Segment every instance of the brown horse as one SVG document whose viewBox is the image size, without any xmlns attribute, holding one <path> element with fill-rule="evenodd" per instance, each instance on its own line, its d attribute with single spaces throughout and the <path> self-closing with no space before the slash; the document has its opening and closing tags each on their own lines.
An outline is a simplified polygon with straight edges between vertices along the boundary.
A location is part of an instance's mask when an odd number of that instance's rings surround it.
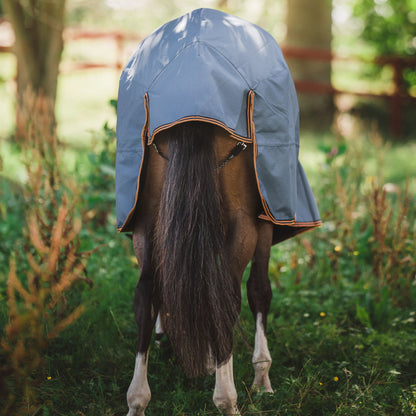
<svg viewBox="0 0 416 416">
<path fill-rule="evenodd" d="M 251 272 L 247 285 L 249 303 L 256 322 L 255 348 L 252 360 L 255 374 L 253 388 L 264 387 L 266 392 L 272 392 L 268 373 L 271 361 L 266 338 L 266 319 L 271 299 L 271 289 L 268 277 L 268 265 L 274 225 L 258 218 L 262 209 L 254 169 L 252 143 L 236 157 L 236 142 L 224 129 L 205 122 L 187 122 L 160 132 L 155 139 L 155 147 L 147 147 L 141 198 L 134 217 L 133 242 L 141 273 L 135 294 L 134 310 L 138 329 L 138 350 L 133 378 L 127 394 L 130 416 L 143 415 L 151 396 L 147 378 L 148 350 L 154 325 L 159 313 L 160 321 L 186 373 L 192 377 L 209 372 L 210 362 L 216 365 L 216 381 L 213 401 L 223 415 L 238 415 L 237 395 L 233 380 L 232 357 L 233 329 L 239 314 L 241 303 L 240 284 L 245 267 L 252 260 Z"/>
</svg>

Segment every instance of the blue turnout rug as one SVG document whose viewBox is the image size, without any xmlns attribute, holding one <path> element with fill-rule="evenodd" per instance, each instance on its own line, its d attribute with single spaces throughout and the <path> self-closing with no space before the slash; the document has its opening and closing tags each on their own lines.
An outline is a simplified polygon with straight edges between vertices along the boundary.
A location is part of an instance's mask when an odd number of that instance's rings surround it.
<svg viewBox="0 0 416 416">
<path fill-rule="evenodd" d="M 198 9 L 160 27 L 139 44 L 122 73 L 119 86 L 117 130 L 116 188 L 117 224 L 119 231 L 130 231 L 132 215 L 136 205 L 141 201 L 138 186 L 145 147 L 150 145 L 158 132 L 179 123 L 192 120 L 201 120 L 224 127 L 235 139 L 253 143 L 255 155 L 255 170 L 264 212 L 260 217 L 275 224 L 274 244 L 300 233 L 319 226 L 321 222 L 315 200 L 302 167 L 298 159 L 299 149 L 299 114 L 296 93 L 289 70 L 278 45 L 272 36 L 258 26 L 234 16 L 211 9 Z"/>
</svg>

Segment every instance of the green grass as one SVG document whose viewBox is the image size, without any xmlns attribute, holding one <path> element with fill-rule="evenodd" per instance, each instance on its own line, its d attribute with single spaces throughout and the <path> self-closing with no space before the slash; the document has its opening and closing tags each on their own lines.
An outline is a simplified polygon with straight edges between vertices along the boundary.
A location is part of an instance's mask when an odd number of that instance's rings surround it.
<svg viewBox="0 0 416 416">
<path fill-rule="evenodd" d="M 265 414 L 280 415 L 351 415 L 394 414 L 411 415 L 404 410 L 412 400 L 412 385 L 416 370 L 416 339 L 408 311 L 396 311 L 395 326 L 379 331 L 363 327 L 355 317 L 355 298 L 363 295 L 363 288 L 346 282 L 334 286 L 329 282 L 292 284 L 288 275 L 279 288 L 274 285 L 274 298 L 269 319 L 268 337 L 273 361 L 270 377 L 276 394 L 252 394 L 249 390 L 253 375 L 250 352 L 237 331 L 234 354 L 235 378 L 242 414 L 247 415 Z M 126 413 L 125 396 L 134 365 L 135 327 L 132 311 L 132 296 L 138 272 L 129 258 L 131 252 L 128 239 L 119 236 L 106 240 L 108 246 L 90 260 L 89 275 L 94 281 L 94 288 L 84 293 L 86 313 L 64 333 L 48 352 L 49 379 L 42 380 L 39 394 L 45 414 L 68 415 L 122 415 Z M 152 344 L 149 368 L 149 381 L 153 396 L 147 415 L 206 415 L 217 414 L 211 399 L 214 385 L 214 377 L 194 380 L 186 379 L 171 356 Z M 244 334 L 252 346 L 254 326 L 243 295 L 243 309 L 241 320 Z"/>
<path fill-rule="evenodd" d="M 347 193 L 351 198 L 355 184 L 347 178 L 355 177 L 362 184 L 360 195 L 368 192 L 367 179 L 380 172 L 403 188 L 407 175 L 414 172 L 413 143 L 396 145 L 385 155 L 384 166 L 376 166 L 382 152 L 369 138 L 346 142 L 346 154 L 337 157 L 327 165 L 325 153 L 317 149 L 319 144 L 341 145 L 344 140 L 304 132 L 301 157 L 313 185 L 325 223 L 320 229 L 273 247 L 269 271 L 273 292 L 273 300 L 268 320 L 268 338 L 273 362 L 270 374 L 274 395 L 250 392 L 253 375 L 251 357 L 254 338 L 254 322 L 248 307 L 244 283 L 242 287 L 242 312 L 240 317 L 243 337 L 237 329 L 235 335 L 234 362 L 235 380 L 242 415 L 415 415 L 416 337 L 414 330 L 416 311 L 414 277 L 409 301 L 404 306 L 400 288 L 381 287 L 372 272 L 369 232 L 371 228 L 366 207 L 360 207 L 361 213 L 352 229 L 343 224 L 342 205 L 336 198 L 335 172 L 342 174 Z M 80 299 L 86 308 L 85 313 L 61 334 L 48 350 L 45 357 L 46 373 L 35 388 L 39 415 L 123 416 L 127 409 L 125 396 L 132 374 L 135 356 L 136 328 L 132 311 L 134 290 L 139 273 L 129 239 L 115 232 L 114 202 L 107 197 L 109 183 L 100 174 L 100 166 L 110 163 L 98 147 L 94 158 L 83 152 L 76 164 L 74 158 L 78 151 L 71 149 L 66 155 L 72 162 L 81 187 L 88 188 L 82 204 L 101 204 L 111 211 L 108 219 L 103 225 L 85 224 L 82 234 L 83 249 L 99 248 L 88 260 L 87 275 L 95 283 L 91 289 L 85 287 L 80 293 Z M 212 396 L 215 381 L 213 376 L 194 380 L 187 379 L 167 348 L 160 349 L 152 342 L 149 366 L 149 381 L 153 396 L 146 415 L 217 415 Z M 16 244 L 21 244 L 22 210 L 17 209 L 21 196 L 2 178 L 2 232 L 9 237 L 0 244 L 2 263 L 0 278 L 0 329 L 7 323 L 6 288 L 7 259 Z M 7 157 L 6 168 L 11 171 L 19 168 L 18 155 L 11 145 L 6 145 Z M 309 241 L 315 253 L 312 257 L 305 249 L 304 241 Z M 414 225 L 415 212 L 414 206 L 407 215 Z M 364 156 L 358 157 L 357 148 L 365 151 Z"/>
</svg>

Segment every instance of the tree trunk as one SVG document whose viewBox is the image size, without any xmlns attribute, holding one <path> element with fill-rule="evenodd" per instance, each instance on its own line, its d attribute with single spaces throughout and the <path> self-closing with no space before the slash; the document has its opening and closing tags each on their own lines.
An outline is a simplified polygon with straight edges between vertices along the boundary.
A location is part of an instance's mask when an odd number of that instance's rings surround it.
<svg viewBox="0 0 416 416">
<path fill-rule="evenodd" d="M 59 65 L 63 48 L 63 36 L 65 9 L 65 0 L 3 0 L 4 9 L 14 29 L 16 41 L 14 49 L 17 59 L 17 89 L 16 112 L 16 132 L 19 138 L 25 137 L 27 120 L 28 117 L 35 117 L 33 105 L 34 100 L 26 96 L 42 97 L 52 109 L 50 117 L 51 128 L 55 123 L 55 116 L 54 111 L 56 96 Z"/>
<path fill-rule="evenodd" d="M 330 51 L 332 38 L 332 20 L 331 16 L 332 8 L 332 0 L 288 0 L 287 29 L 287 34 L 284 44 L 288 47 L 312 49 L 324 51 Z M 333 97 L 328 94 L 307 94 L 298 92 L 299 103 L 301 115 L 301 121 L 315 120 L 319 126 L 327 127 L 332 123 L 333 115 Z M 331 84 L 331 62 L 328 60 L 312 60 L 289 58 L 287 60 L 294 80 L 305 81 L 327 84 Z"/>
</svg>

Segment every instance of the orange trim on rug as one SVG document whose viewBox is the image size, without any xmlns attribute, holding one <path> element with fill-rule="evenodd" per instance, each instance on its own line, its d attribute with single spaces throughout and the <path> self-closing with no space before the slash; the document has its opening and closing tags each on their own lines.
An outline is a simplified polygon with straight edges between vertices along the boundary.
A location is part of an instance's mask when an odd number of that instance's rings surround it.
<svg viewBox="0 0 416 416">
<path fill-rule="evenodd" d="M 149 113 L 150 115 L 149 106 L 149 99 L 147 91 L 144 96 L 144 104 L 146 117 L 144 125 L 142 131 L 142 138 L 146 137 L 146 138 L 148 142 L 149 132 Z"/>
<path fill-rule="evenodd" d="M 273 224 L 280 225 L 284 225 L 296 228 L 297 227 L 301 228 L 303 227 L 307 227 L 314 228 L 322 225 L 322 221 L 320 220 L 313 221 L 307 222 L 296 222 L 296 220 L 290 221 L 290 220 L 286 222 L 277 220 Z M 263 213 L 258 216 L 259 219 L 264 220 L 271 221 L 269 217 L 265 214 Z"/>
<path fill-rule="evenodd" d="M 144 97 L 144 104 L 146 115 L 146 119 L 142 131 L 141 135 L 143 152 L 142 153 L 142 158 L 140 164 L 140 168 L 137 180 L 136 190 L 133 208 L 130 211 L 125 220 L 123 224 L 118 230 L 119 232 L 123 232 L 129 223 L 133 216 L 137 205 L 139 193 L 140 184 L 140 180 L 144 163 L 145 155 L 146 147 L 147 149 L 146 143 L 148 139 L 149 131 L 148 132 L 149 120 L 149 105 L 148 94 L 146 93 Z"/>
<path fill-rule="evenodd" d="M 255 132 L 255 127 L 253 119 L 254 105 L 255 92 L 251 89 L 248 94 L 247 111 L 247 129 L 249 133 L 251 139 L 253 143 L 253 150 L 254 166 L 257 185 L 262 204 L 264 210 L 264 214 L 259 215 L 258 218 L 260 219 L 269 221 L 276 225 L 284 225 L 294 227 L 316 227 L 321 225 L 321 220 L 310 222 L 296 222 L 296 213 L 293 219 L 287 220 L 279 220 L 274 217 L 271 212 L 266 201 L 261 192 L 259 178 L 258 180 L 257 165 L 257 144 Z"/>
<path fill-rule="evenodd" d="M 236 133 L 231 129 L 224 123 L 218 120 L 211 118 L 203 116 L 188 116 L 179 119 L 173 122 L 163 125 L 159 127 L 154 130 L 152 136 L 148 140 L 148 145 L 152 144 L 156 135 L 162 131 L 182 123 L 193 121 L 201 121 L 216 125 L 222 128 L 228 132 L 233 139 L 247 143 L 251 143 L 251 139 L 240 135 Z"/>
<path fill-rule="evenodd" d="M 254 103 L 255 92 L 251 89 L 248 94 L 247 101 L 247 129 L 249 133 L 251 139 L 253 143 L 253 163 L 254 167 L 257 186 L 260 197 L 265 214 L 263 219 L 270 221 L 275 224 L 279 223 L 271 214 L 266 201 L 261 193 L 260 184 L 257 171 L 257 144 L 255 132 L 255 127 L 253 119 Z M 287 222 L 279 222 L 282 224 L 287 224 Z"/>
</svg>

